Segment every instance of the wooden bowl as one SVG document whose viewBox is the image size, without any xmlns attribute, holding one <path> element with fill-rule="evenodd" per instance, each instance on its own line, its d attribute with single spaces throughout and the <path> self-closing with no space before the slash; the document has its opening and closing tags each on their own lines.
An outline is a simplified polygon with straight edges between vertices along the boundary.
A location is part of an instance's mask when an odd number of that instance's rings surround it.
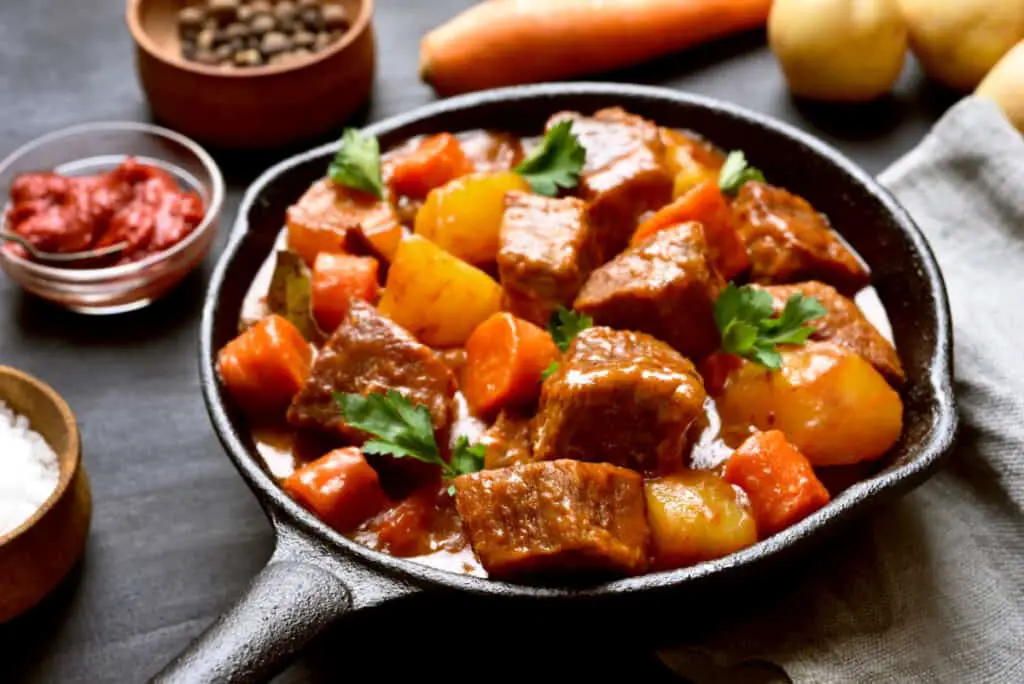
<svg viewBox="0 0 1024 684">
<path fill-rule="evenodd" d="M 38 511 L 21 525 L 5 535 L 0 535 L 0 623 L 10 620 L 35 605 L 60 583 L 83 552 L 91 517 L 91 495 L 87 475 L 81 463 L 80 437 L 76 421 L 68 405 L 50 386 L 13 368 L 0 365 L 0 398 L 15 412 L 29 418 L 32 429 L 42 435 L 59 456 L 60 477 L 56 490 Z"/>
<path fill-rule="evenodd" d="M 157 119 L 188 136 L 213 146 L 237 148 L 266 148 L 286 145 L 325 134 L 348 118 L 369 96 L 375 68 L 375 50 L 372 24 L 373 0 L 338 0 L 354 19 L 347 33 L 325 50 L 293 63 L 243 68 L 209 66 L 187 61 L 181 55 L 176 16 L 187 0 L 128 0 L 126 21 L 135 44 L 137 75 Z"/>
</svg>

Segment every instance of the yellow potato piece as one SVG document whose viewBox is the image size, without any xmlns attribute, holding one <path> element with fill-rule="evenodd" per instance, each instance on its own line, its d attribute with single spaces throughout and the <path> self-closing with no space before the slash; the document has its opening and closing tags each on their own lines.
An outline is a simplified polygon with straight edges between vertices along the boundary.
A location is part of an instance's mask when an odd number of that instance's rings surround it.
<svg viewBox="0 0 1024 684">
<path fill-rule="evenodd" d="M 899 396 L 870 364 L 857 354 L 829 343 L 817 342 L 783 351 L 783 368 L 774 372 L 747 360 L 729 374 L 723 390 L 715 399 L 722 422 L 722 435 L 734 447 L 755 430 L 780 430 L 816 466 L 842 465 L 877 459 L 895 444 L 902 430 L 902 403 Z"/>
<path fill-rule="evenodd" d="M 1005 55 L 987 75 L 975 91 L 978 96 L 993 99 L 1013 125 L 1020 131 L 1024 132 L 1024 41 L 1021 41 Z"/>
<path fill-rule="evenodd" d="M 515 190 L 530 191 L 529 185 L 523 176 L 510 172 L 472 174 L 458 178 L 430 192 L 415 218 L 415 233 L 430 240 L 461 259 L 471 263 L 485 263 L 494 261 L 497 253 L 506 192 Z"/>
<path fill-rule="evenodd" d="M 724 556 L 751 545 L 757 541 L 756 524 L 745 501 L 736 489 L 710 471 L 687 471 L 666 477 L 646 480 L 644 484 L 649 525 L 651 530 L 655 566 L 661 569 L 676 568 Z"/>
<path fill-rule="evenodd" d="M 384 293 L 378 307 L 379 311 L 415 335 L 427 345 L 440 348 L 463 345 L 478 324 L 500 309 L 502 294 L 501 286 L 484 272 L 462 261 L 427 239 L 414 235 L 406 238 L 399 244 L 390 267 Z"/>
<path fill-rule="evenodd" d="M 889 92 L 897 81 L 903 66 L 907 49 L 907 30 L 896 0 L 774 0 L 768 22 L 769 43 L 781 66 L 790 90 L 798 96 L 829 101 L 869 101 Z"/>
<path fill-rule="evenodd" d="M 952 88 L 965 91 L 975 88 L 994 65 L 1018 42 L 1024 38 L 1024 3 L 1019 0 L 898 0 L 909 30 L 911 48 L 927 74 L 934 79 Z"/>
</svg>

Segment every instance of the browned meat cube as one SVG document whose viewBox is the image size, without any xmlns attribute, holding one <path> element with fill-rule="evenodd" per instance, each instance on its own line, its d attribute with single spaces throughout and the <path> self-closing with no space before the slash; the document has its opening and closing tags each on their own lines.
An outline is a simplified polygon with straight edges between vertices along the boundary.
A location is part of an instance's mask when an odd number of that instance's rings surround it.
<svg viewBox="0 0 1024 684">
<path fill-rule="evenodd" d="M 591 221 L 597 234 L 600 262 L 606 261 L 626 247 L 641 215 L 645 212 L 659 208 L 671 200 L 674 179 L 668 162 L 666 149 L 659 128 L 652 122 L 626 112 L 620 108 L 607 108 L 587 117 L 575 112 L 563 112 L 554 115 L 548 122 L 548 128 L 567 117 L 573 121 L 573 131 L 586 150 L 586 161 L 580 178 L 579 195 L 590 203 Z"/>
<path fill-rule="evenodd" d="M 714 267 L 703 228 L 699 223 L 687 223 L 660 231 L 643 244 L 630 248 L 594 272 L 584 286 L 574 304 L 576 310 L 591 315 L 597 324 L 616 328 L 645 332 L 666 342 L 687 357 L 699 359 L 719 347 L 720 339 L 713 315 L 713 305 L 726 283 Z"/>
<path fill-rule="evenodd" d="M 495 578 L 509 578 L 525 575 L 590 572 L 638 574 L 646 569 L 650 533 L 646 516 L 642 479 L 636 472 L 602 463 L 585 463 L 571 459 L 519 465 L 460 476 L 455 480 L 457 508 L 471 543 L 484 568 Z"/>
<path fill-rule="evenodd" d="M 853 295 L 868 284 L 869 276 L 861 262 L 845 245 L 823 217 L 806 200 L 783 189 L 757 182 L 747 182 L 742 188 L 733 203 L 735 224 L 747 246 L 751 262 L 750 280 L 764 284 L 780 284 L 808 280 L 819 280 L 831 284 L 844 294 Z"/>
<path fill-rule="evenodd" d="M 485 469 L 500 468 L 533 461 L 532 444 L 532 418 L 504 409 L 499 414 L 494 424 L 482 436 L 479 443 L 485 445 Z"/>
<path fill-rule="evenodd" d="M 345 425 L 334 397 L 334 393 L 359 393 L 363 395 L 395 389 L 403 394 L 414 404 L 423 404 L 429 408 L 435 430 L 443 432 L 451 421 L 453 399 L 456 385 L 452 371 L 432 350 L 419 342 L 406 331 L 377 312 L 373 306 L 354 299 L 345 319 L 320 350 L 306 384 L 293 401 L 288 413 L 289 423 L 302 428 L 320 428 L 337 431 L 356 441 L 365 440 L 365 434 Z"/>
<path fill-rule="evenodd" d="M 609 462 L 647 472 L 674 472 L 680 468 L 692 427 L 702 416 L 706 394 L 703 382 L 692 363 L 666 344 L 646 334 L 593 326 L 577 335 L 556 372 L 544 382 L 534 428 L 534 455 L 537 460 L 572 459 Z"/>
<path fill-rule="evenodd" d="M 835 288 L 819 282 L 811 281 L 790 285 L 767 286 L 763 288 L 772 295 L 776 311 L 781 313 L 788 298 L 797 293 L 816 298 L 827 310 L 826 315 L 809 323 L 817 330 L 810 339 L 834 342 L 858 354 L 874 366 L 892 385 L 899 387 L 905 380 L 905 374 L 895 348 L 864 315 L 855 302 L 838 293 Z"/>
<path fill-rule="evenodd" d="M 558 305 L 570 306 L 594 266 L 593 236 L 587 216 L 586 203 L 576 198 L 551 198 L 520 192 L 510 192 L 506 197 L 497 260 L 500 280 L 508 296 L 510 310 L 519 317 L 544 325 Z"/>
</svg>

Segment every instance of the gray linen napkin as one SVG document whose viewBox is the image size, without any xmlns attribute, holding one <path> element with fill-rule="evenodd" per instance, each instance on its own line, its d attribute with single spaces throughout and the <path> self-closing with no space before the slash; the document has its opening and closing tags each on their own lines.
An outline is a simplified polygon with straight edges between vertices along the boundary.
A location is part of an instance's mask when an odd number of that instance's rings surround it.
<svg viewBox="0 0 1024 684">
<path fill-rule="evenodd" d="M 953 107 L 919 146 L 880 176 L 914 217 L 934 248 L 946 279 L 954 321 L 956 389 L 962 428 L 956 451 L 933 478 L 894 505 L 873 514 L 867 524 L 852 530 L 842 549 L 817 565 L 805 584 L 719 630 L 697 647 L 662 652 L 659 657 L 676 671 L 700 684 L 779 678 L 754 676 L 755 668 L 737 665 L 746 662 L 774 663 L 796 683 L 871 682 L 1024 682 L 1024 141 L 991 102 L 969 98 Z"/>
</svg>

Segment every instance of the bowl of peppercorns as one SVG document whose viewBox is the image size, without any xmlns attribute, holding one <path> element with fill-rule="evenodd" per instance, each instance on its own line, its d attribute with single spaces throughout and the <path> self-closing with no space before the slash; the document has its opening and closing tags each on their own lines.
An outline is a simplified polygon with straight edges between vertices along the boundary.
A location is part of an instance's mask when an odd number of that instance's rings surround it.
<svg viewBox="0 0 1024 684">
<path fill-rule="evenodd" d="M 319 136 L 339 126 L 368 98 L 373 79 L 375 58 L 371 0 L 128 0 L 127 23 L 136 47 L 136 62 L 139 79 L 156 119 L 190 137 L 212 146 L 236 148 L 266 148 L 292 144 Z"/>
</svg>

